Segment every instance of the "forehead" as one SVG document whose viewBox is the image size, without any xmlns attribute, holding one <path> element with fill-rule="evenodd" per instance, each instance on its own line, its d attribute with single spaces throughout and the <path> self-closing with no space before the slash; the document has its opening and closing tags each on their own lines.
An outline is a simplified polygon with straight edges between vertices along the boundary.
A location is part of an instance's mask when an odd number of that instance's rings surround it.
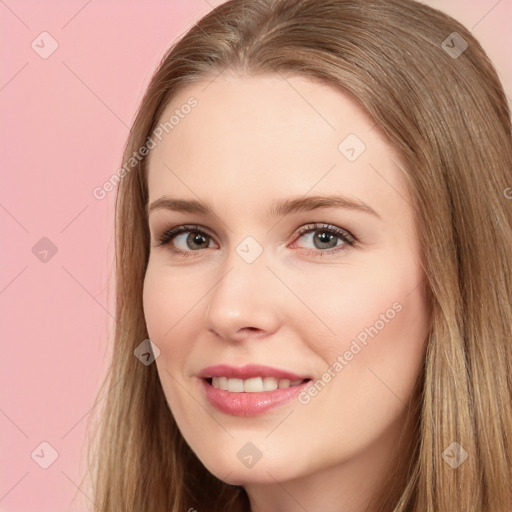
<svg viewBox="0 0 512 512">
<path fill-rule="evenodd" d="M 368 200 L 396 200 L 398 193 L 406 194 L 400 171 L 397 166 L 398 154 L 377 129 L 369 115 L 348 95 L 335 88 L 305 77 L 272 75 L 246 76 L 227 74 L 196 83 L 180 91 L 165 109 L 159 122 L 168 124 L 160 141 L 154 138 L 158 145 L 150 152 L 148 181 L 150 200 L 171 192 L 176 195 L 206 194 L 210 196 L 235 194 L 244 196 L 245 204 L 287 194 L 304 195 L 313 189 L 317 193 L 336 191 Z"/>
</svg>

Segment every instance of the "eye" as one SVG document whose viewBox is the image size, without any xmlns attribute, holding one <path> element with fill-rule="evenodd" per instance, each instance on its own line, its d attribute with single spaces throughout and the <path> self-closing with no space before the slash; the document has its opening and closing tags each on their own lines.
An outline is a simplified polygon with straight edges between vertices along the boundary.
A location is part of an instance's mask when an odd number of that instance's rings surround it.
<svg viewBox="0 0 512 512">
<path fill-rule="evenodd" d="M 322 256 L 340 251 L 356 245 L 357 240 L 351 233 L 344 229 L 333 225 L 316 223 L 303 226 L 297 232 L 294 243 L 290 247 L 294 248 L 298 246 L 306 255 Z M 216 247 L 214 240 L 204 227 L 196 225 L 181 225 L 168 229 L 162 233 L 155 245 L 160 246 L 170 245 L 172 252 L 185 256 L 192 256 L 202 250 Z M 301 244 L 297 244 L 300 240 L 304 240 Z"/>
<path fill-rule="evenodd" d="M 156 244 L 157 246 L 172 245 L 172 251 L 188 256 L 192 252 L 196 252 L 200 250 L 209 248 L 214 246 L 212 237 L 197 225 L 180 225 L 167 230 L 160 236 Z"/>
<path fill-rule="evenodd" d="M 326 253 L 330 254 L 355 246 L 356 240 L 354 236 L 346 230 L 329 224 L 312 224 L 301 227 L 298 232 L 296 240 L 293 244 L 297 244 L 297 240 L 301 240 L 305 241 L 301 244 L 307 254 L 322 256 Z"/>
</svg>

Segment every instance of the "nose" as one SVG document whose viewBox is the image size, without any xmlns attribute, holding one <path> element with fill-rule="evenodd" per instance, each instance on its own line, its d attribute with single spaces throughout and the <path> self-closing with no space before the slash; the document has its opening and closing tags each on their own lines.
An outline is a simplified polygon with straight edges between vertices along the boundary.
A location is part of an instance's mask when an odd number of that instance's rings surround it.
<svg viewBox="0 0 512 512">
<path fill-rule="evenodd" d="M 207 331 L 227 341 L 238 342 L 243 340 L 260 338 L 272 334 L 278 330 L 282 320 L 284 299 L 282 287 L 273 274 L 267 267 L 264 258 L 260 257 L 257 261 L 249 264 L 241 260 L 236 262 L 237 254 L 227 265 L 228 270 L 224 273 L 208 296 L 204 327 Z"/>
</svg>

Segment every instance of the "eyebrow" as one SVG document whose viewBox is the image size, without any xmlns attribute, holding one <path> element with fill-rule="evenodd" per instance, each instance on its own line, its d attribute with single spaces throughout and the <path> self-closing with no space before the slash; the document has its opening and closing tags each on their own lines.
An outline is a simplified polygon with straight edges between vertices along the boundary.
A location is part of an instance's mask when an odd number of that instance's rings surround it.
<svg viewBox="0 0 512 512">
<path fill-rule="evenodd" d="M 267 215 L 272 216 L 284 216 L 293 213 L 304 212 L 322 208 L 339 208 L 367 213 L 375 216 L 381 218 L 379 214 L 372 208 L 362 201 L 338 195 L 329 195 L 327 196 L 313 196 L 283 199 L 273 203 L 268 211 Z M 150 203 L 147 209 L 148 214 L 155 210 L 162 209 L 179 212 L 197 213 L 206 215 L 213 214 L 213 208 L 206 203 L 198 200 L 192 200 L 174 199 L 164 196 Z"/>
</svg>

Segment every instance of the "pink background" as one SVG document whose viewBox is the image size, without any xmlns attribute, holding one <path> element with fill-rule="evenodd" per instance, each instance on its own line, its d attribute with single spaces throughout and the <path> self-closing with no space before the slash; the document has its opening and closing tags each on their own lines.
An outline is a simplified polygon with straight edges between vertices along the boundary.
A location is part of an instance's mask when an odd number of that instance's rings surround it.
<svg viewBox="0 0 512 512">
<path fill-rule="evenodd" d="M 113 265 L 113 207 L 115 191 L 102 200 L 94 199 L 92 189 L 103 184 L 118 168 L 124 143 L 135 112 L 150 77 L 165 49 L 199 17 L 223 0 L 119 1 L 82 0 L 41 2 L 8 0 L 0 2 L 1 57 L 0 82 L 2 185 L 0 192 L 0 224 L 4 249 L 0 274 L 1 339 L 0 410 L 1 459 L 0 488 L 0 512 L 79 512 L 91 505 L 86 488 L 77 489 L 85 470 L 85 439 L 87 419 L 95 404 L 96 393 L 106 365 L 107 341 L 114 311 L 112 297 L 107 292 Z M 471 29 L 496 65 L 512 104 L 511 30 L 512 0 L 444 1 L 428 0 L 427 4 L 446 11 Z M 46 31 L 58 42 L 58 49 L 45 60 L 31 47 L 33 41 L 40 54 L 52 48 L 49 36 L 38 36 Z M 49 463 L 52 450 L 40 443 L 47 442 L 58 452 L 58 458 L 45 470 L 36 463 Z M 58 250 L 47 254 L 44 240 L 33 254 L 32 247 L 45 236 Z"/>
</svg>

